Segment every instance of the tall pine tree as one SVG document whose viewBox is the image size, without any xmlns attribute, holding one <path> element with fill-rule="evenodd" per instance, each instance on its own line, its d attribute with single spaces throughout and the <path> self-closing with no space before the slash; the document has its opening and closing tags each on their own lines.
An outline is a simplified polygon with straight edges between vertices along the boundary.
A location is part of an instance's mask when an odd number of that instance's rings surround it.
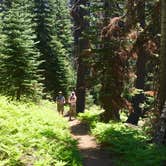
<svg viewBox="0 0 166 166">
<path fill-rule="evenodd" d="M 38 67 L 40 63 L 39 58 L 40 55 L 36 48 L 36 45 L 34 41 L 36 37 L 32 28 L 33 24 L 32 25 L 31 15 L 28 10 L 28 7 L 24 1 L 15 1 L 17 2 L 12 2 L 11 6 L 9 10 L 4 10 L 2 27 L 3 25 L 3 34 L 5 35 L 5 39 L 3 45 L 1 45 L 1 55 L 2 55 L 0 63 L 1 63 L 0 74 L 0 90 L 3 94 L 11 96 L 14 98 L 19 99 L 23 96 L 34 96 L 38 90 L 39 93 L 41 89 L 41 85 L 39 82 L 41 78 L 38 72 Z"/>
<path fill-rule="evenodd" d="M 67 57 L 69 53 L 66 47 L 67 43 L 62 40 L 65 38 L 66 31 L 65 34 L 63 28 L 63 23 L 61 19 L 62 17 L 63 19 L 63 13 L 60 14 L 59 7 L 61 7 L 57 4 L 61 3 L 60 1 L 46 0 L 35 0 L 34 10 L 36 26 L 35 32 L 36 30 L 38 44 L 37 46 L 41 53 L 41 59 L 45 62 L 39 67 L 43 70 L 42 74 L 44 78 L 43 82 L 45 87 L 45 92 L 50 93 L 51 93 L 53 97 L 59 90 L 63 91 L 66 95 L 69 85 L 70 87 L 71 81 L 71 77 L 73 77 L 69 61 Z M 62 33 L 58 33 L 59 29 Z M 56 12 L 59 11 L 58 13 Z"/>
</svg>

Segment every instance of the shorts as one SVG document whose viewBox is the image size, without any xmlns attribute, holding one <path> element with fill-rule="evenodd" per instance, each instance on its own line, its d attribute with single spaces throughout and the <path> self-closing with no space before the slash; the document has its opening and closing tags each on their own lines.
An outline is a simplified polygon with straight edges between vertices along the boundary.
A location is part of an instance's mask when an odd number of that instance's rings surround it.
<svg viewBox="0 0 166 166">
<path fill-rule="evenodd" d="M 59 112 L 63 112 L 64 110 L 64 105 L 62 104 L 57 104 L 57 111 Z"/>
<path fill-rule="evenodd" d="M 76 104 L 72 104 L 71 103 L 69 112 L 70 116 L 75 116 L 76 114 Z"/>
</svg>

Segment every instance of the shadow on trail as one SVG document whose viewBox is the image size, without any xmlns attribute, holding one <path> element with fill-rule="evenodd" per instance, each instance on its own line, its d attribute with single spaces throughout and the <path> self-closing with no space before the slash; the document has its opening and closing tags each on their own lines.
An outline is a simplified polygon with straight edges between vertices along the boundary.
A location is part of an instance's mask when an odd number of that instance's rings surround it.
<svg viewBox="0 0 166 166">
<path fill-rule="evenodd" d="M 78 124 L 71 126 L 71 133 L 74 135 L 85 135 L 89 134 L 90 129 L 88 125 L 83 123 L 78 123 Z"/>
<path fill-rule="evenodd" d="M 97 144 L 95 139 L 93 136 L 89 135 L 89 129 L 88 125 L 85 124 L 78 121 L 78 120 L 74 120 L 69 122 L 71 130 L 71 134 L 74 136 L 72 137 L 78 141 L 78 148 L 83 160 L 83 166 L 113 166 L 113 163 L 111 157 L 108 152 L 104 150 Z"/>
<path fill-rule="evenodd" d="M 110 159 L 108 153 L 103 150 L 99 149 L 83 149 L 85 150 L 80 150 L 80 152 L 83 156 L 83 166 L 113 166 L 111 159 L 111 157 Z"/>
</svg>

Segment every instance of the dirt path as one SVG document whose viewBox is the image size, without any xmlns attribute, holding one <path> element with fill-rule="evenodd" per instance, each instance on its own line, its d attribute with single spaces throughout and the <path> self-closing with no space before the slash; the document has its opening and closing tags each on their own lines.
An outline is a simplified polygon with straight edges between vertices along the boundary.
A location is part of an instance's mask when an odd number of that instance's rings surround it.
<svg viewBox="0 0 166 166">
<path fill-rule="evenodd" d="M 71 131 L 73 138 L 77 140 L 78 142 L 78 146 L 81 156 L 82 154 L 83 160 L 83 166 L 113 166 L 112 162 L 111 157 L 105 150 L 101 149 L 99 145 L 96 142 L 94 137 L 88 134 L 89 129 L 87 125 L 81 123 L 77 120 L 74 120 L 69 122 L 71 130 Z"/>
</svg>

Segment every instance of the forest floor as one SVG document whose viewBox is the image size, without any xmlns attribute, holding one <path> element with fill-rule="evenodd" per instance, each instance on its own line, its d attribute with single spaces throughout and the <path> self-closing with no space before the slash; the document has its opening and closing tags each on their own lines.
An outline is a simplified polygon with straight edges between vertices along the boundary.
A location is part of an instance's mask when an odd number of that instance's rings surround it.
<svg viewBox="0 0 166 166">
<path fill-rule="evenodd" d="M 86 124 L 82 123 L 76 119 L 69 122 L 69 124 L 71 129 L 71 133 L 74 139 L 76 139 L 78 142 L 78 148 L 83 160 L 83 166 L 113 166 L 113 160 L 109 153 L 105 150 L 98 144 L 97 143 L 94 137 L 89 134 L 89 128 Z"/>
</svg>

